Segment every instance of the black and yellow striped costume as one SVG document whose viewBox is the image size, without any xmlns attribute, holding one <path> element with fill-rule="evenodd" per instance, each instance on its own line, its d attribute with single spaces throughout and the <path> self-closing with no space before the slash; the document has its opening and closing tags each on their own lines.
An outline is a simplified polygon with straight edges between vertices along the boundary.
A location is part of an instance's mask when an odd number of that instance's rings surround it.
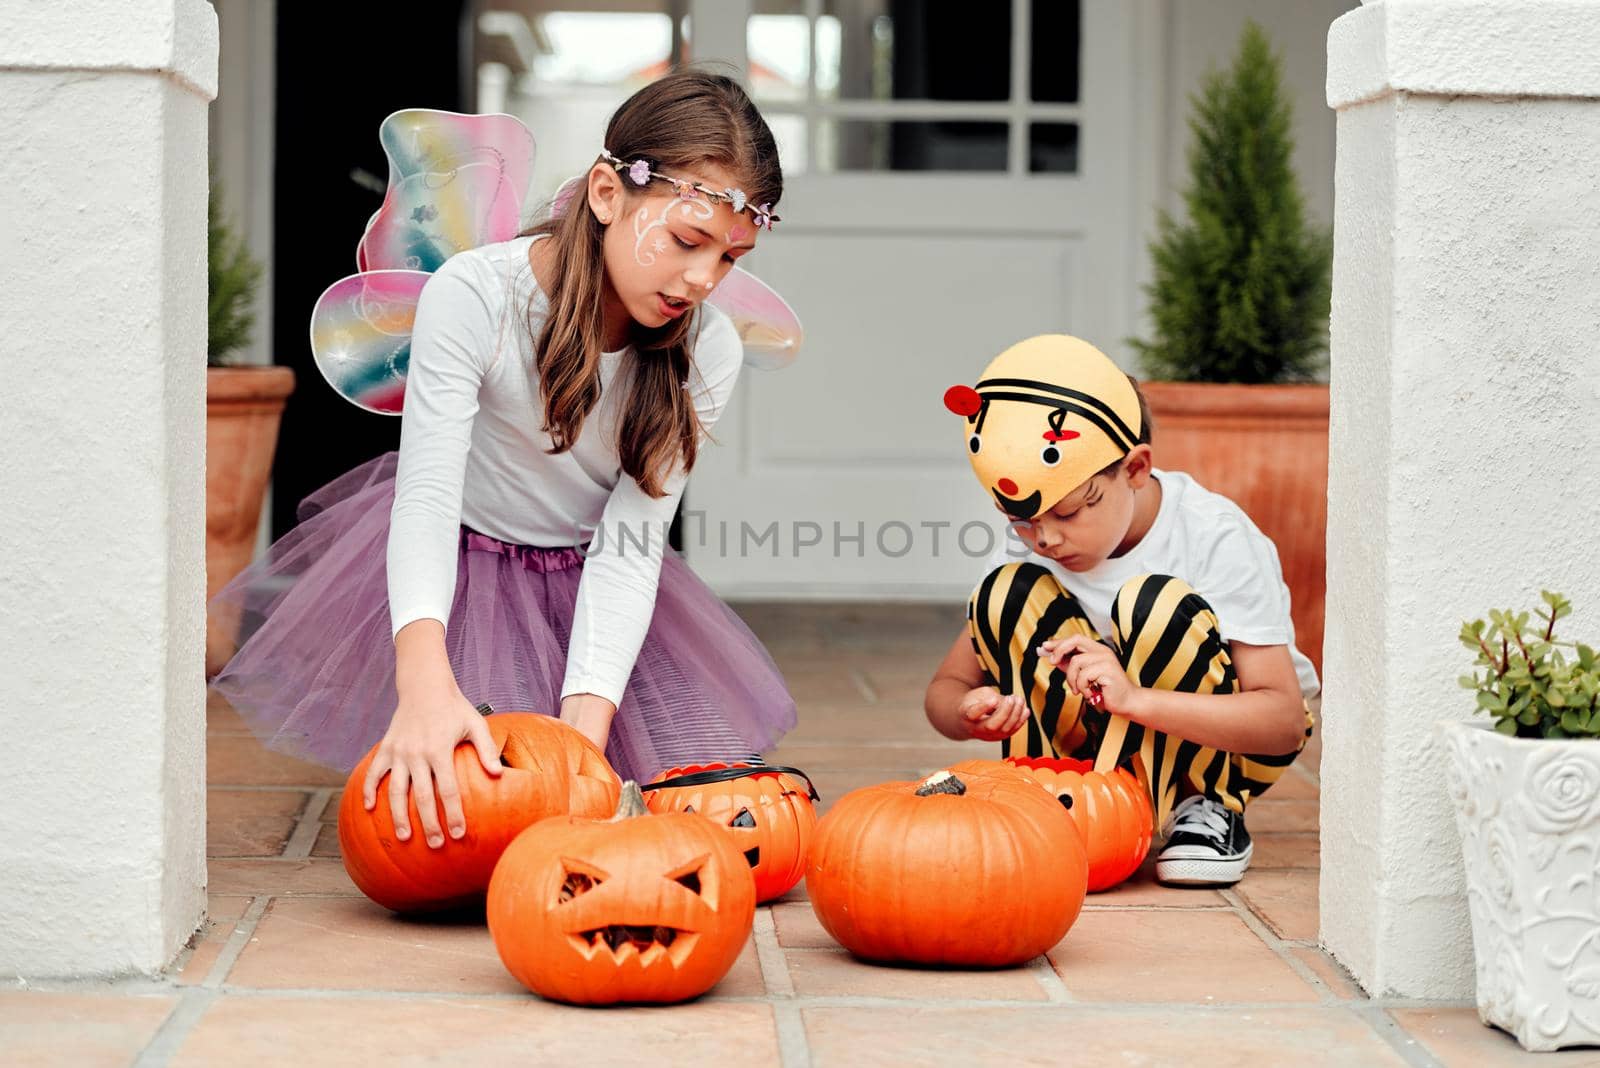
<svg viewBox="0 0 1600 1068">
<path fill-rule="evenodd" d="M 1123 717 L 1097 710 L 1067 688 L 1064 673 L 1036 653 L 1044 640 L 1078 634 L 1100 639 L 1078 601 L 1042 565 L 1022 561 L 997 568 L 980 583 L 969 601 L 968 618 L 974 648 L 992 682 L 1002 694 L 1024 693 L 1031 713 L 1025 726 L 1001 745 L 1005 756 L 1022 749 L 1029 756 L 1059 756 L 1094 760 L 1097 771 L 1121 765 L 1131 769 L 1152 794 L 1158 830 L 1179 798 L 1195 793 L 1207 794 L 1237 812 L 1276 781 L 1299 754 L 1245 755 L 1217 750 L 1146 728 Z M 1204 599 L 1179 578 L 1149 574 L 1129 581 L 1120 589 L 1113 608 L 1111 644 L 1132 681 L 1141 687 L 1202 694 L 1235 693 L 1238 681 L 1214 612 Z M 1312 720 L 1308 710 L 1306 735 L 1310 737 Z"/>
</svg>

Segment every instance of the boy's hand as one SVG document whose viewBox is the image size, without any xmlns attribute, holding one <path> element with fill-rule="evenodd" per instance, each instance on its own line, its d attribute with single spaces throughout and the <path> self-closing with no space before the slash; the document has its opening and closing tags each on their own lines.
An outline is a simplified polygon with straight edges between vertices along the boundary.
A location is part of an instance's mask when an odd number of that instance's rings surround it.
<svg viewBox="0 0 1600 1068">
<path fill-rule="evenodd" d="M 970 690 L 958 705 L 959 723 L 970 738 L 985 741 L 999 741 L 1010 737 L 1022 728 L 1030 713 L 1028 706 L 1020 695 L 1001 695 L 994 686 L 984 686 Z"/>
<path fill-rule="evenodd" d="M 1128 716 L 1139 689 L 1127 676 L 1114 651 L 1101 642 L 1083 635 L 1072 635 L 1066 638 L 1046 640 L 1038 649 L 1040 655 L 1054 664 L 1065 673 L 1068 687 L 1100 710 Z"/>
</svg>

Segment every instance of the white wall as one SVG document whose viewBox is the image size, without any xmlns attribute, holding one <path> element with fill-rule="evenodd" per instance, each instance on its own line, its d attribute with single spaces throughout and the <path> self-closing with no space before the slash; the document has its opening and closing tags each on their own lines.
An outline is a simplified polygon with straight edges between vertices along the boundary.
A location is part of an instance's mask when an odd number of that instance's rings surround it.
<svg viewBox="0 0 1600 1068">
<path fill-rule="evenodd" d="M 216 22 L 204 0 L 82 0 L 75 4 L 0 4 L 0 118 L 8 148 L 0 157 L 0 186 L 6 190 L 0 240 L 12 269 L 0 291 L 0 456 L 0 650 L 0 716 L 6 739 L 0 750 L 0 974 L 10 977 L 154 972 L 167 964 L 197 927 L 204 911 L 203 509 L 205 280 L 206 102 L 215 94 Z"/>
<path fill-rule="evenodd" d="M 1470 695 L 1455 683 L 1470 662 L 1455 638 L 1462 622 L 1495 607 L 1534 608 L 1541 587 L 1565 591 L 1578 609 L 1563 628 L 1569 637 L 1600 639 L 1600 465 L 1600 359 L 1600 35 L 1600 4 L 1536 0 L 1386 0 L 1342 17 L 1329 36 L 1328 102 L 1339 108 L 1330 483 L 1328 593 L 1322 780 L 1321 939 L 1372 994 L 1467 998 L 1473 993 L 1471 944 L 1458 841 L 1444 784 L 1444 754 L 1432 741 L 1435 720 L 1470 716 Z"/>
</svg>

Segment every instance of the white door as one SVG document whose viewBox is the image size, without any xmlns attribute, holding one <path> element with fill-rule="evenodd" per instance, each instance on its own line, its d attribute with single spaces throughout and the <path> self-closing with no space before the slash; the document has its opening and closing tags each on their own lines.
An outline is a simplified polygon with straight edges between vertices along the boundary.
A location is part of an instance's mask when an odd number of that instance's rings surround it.
<svg viewBox="0 0 1600 1068">
<path fill-rule="evenodd" d="M 746 371 L 731 411 L 692 476 L 685 504 L 684 549 L 696 570 L 723 596 L 947 600 L 969 592 L 1002 522 L 970 473 L 961 423 L 941 403 L 949 385 L 972 382 L 998 351 L 1034 333 L 1065 331 L 1093 340 L 1120 361 L 1138 309 L 1136 211 L 1150 171 L 1135 134 L 1149 63 L 1147 5 L 1104 0 L 936 4 L 910 0 L 701 0 L 690 7 L 695 57 L 733 60 L 778 134 L 787 176 L 780 223 L 746 262 L 795 306 L 808 330 L 800 361 L 780 372 Z M 964 27 L 928 12 L 959 11 Z"/>
</svg>

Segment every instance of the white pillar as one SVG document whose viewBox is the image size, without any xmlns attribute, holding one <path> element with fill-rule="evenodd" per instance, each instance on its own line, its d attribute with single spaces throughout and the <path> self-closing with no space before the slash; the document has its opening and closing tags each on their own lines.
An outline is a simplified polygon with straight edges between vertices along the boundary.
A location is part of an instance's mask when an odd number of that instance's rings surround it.
<svg viewBox="0 0 1600 1068">
<path fill-rule="evenodd" d="M 1600 4 L 1590 0 L 1382 0 L 1341 16 L 1329 34 L 1328 101 L 1338 111 L 1333 305 L 1330 511 L 1322 782 L 1321 939 L 1371 993 L 1434 997 L 1472 996 L 1472 951 L 1457 838 L 1443 782 L 1444 755 L 1431 742 L 1436 719 L 1470 715 L 1470 694 L 1456 685 L 1470 658 L 1455 640 L 1461 623 L 1494 607 L 1534 607 L 1540 587 L 1562 590 L 1577 603 L 1567 634 L 1600 639 L 1600 47 Z"/>
<path fill-rule="evenodd" d="M 205 252 L 207 102 L 216 94 L 217 20 L 205 0 L 79 0 L 71 4 L 0 4 L 1 245 L 7 262 L 0 299 L 0 704 L 0 975 L 26 977 L 154 972 L 172 960 L 204 913 L 204 703 L 203 699 Z"/>
</svg>

